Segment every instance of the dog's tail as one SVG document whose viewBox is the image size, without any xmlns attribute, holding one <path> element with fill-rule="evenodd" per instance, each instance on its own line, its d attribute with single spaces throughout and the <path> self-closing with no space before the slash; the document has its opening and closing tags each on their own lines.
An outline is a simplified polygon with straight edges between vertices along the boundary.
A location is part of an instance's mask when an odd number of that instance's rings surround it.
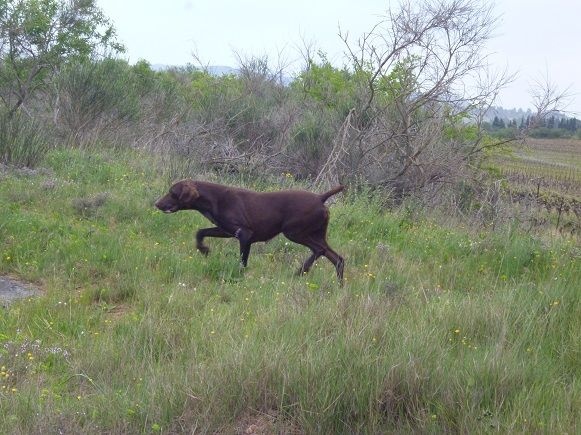
<svg viewBox="0 0 581 435">
<path fill-rule="evenodd" d="M 346 186 L 340 185 L 336 187 L 325 193 L 319 195 L 321 200 L 323 203 L 330 197 L 344 190 Z"/>
</svg>

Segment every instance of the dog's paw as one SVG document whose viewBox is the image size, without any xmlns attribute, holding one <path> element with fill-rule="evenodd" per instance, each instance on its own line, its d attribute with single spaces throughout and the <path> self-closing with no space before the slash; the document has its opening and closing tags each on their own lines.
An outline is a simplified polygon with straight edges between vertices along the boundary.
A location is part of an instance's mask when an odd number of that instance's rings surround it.
<svg viewBox="0 0 581 435">
<path fill-rule="evenodd" d="M 197 249 L 200 253 L 206 256 L 209 254 L 210 250 L 208 247 L 204 246 L 198 246 Z"/>
</svg>

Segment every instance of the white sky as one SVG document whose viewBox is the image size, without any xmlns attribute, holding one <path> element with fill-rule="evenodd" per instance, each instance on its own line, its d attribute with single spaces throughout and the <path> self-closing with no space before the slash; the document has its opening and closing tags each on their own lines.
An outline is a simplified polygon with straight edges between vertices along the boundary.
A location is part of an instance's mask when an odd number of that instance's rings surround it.
<svg viewBox="0 0 581 435">
<path fill-rule="evenodd" d="M 235 50 L 243 55 L 267 55 L 274 66 L 279 58 L 296 66 L 300 64 L 299 48 L 306 41 L 321 49 L 340 67 L 344 45 L 338 36 L 339 26 L 354 39 L 371 28 L 387 9 L 390 0 L 123 0 L 96 0 L 98 4 L 115 25 L 120 40 L 128 48 L 124 56 L 131 64 L 143 58 L 152 64 L 183 65 L 194 62 L 192 53 L 196 52 L 203 62 L 208 65 L 237 66 Z M 500 19 L 489 47 L 494 68 L 516 72 L 518 77 L 500 96 L 499 104 L 506 108 L 531 107 L 530 89 L 534 81 L 548 76 L 561 92 L 567 89 L 571 97 L 568 110 L 581 117 L 581 0 L 497 0 L 495 10 Z"/>
</svg>

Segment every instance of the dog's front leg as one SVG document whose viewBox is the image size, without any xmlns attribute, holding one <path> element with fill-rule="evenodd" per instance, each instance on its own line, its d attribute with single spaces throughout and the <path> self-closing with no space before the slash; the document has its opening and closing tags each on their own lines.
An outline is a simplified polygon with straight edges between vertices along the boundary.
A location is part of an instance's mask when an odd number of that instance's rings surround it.
<svg viewBox="0 0 581 435">
<path fill-rule="evenodd" d="M 209 248 L 203 244 L 203 239 L 206 237 L 211 237 L 228 238 L 232 237 L 232 234 L 228 233 L 217 227 L 213 227 L 211 228 L 207 228 L 198 230 L 196 234 L 196 247 L 203 255 L 208 255 L 209 251 Z"/>
</svg>

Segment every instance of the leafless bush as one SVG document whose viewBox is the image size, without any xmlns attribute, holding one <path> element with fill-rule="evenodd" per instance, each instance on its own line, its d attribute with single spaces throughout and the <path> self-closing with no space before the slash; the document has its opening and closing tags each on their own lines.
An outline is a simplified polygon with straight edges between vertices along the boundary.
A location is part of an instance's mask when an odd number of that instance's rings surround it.
<svg viewBox="0 0 581 435">
<path fill-rule="evenodd" d="M 388 11 L 387 16 L 353 44 L 346 33 L 342 36 L 355 70 L 370 71 L 367 83 L 366 97 L 350 114 L 350 128 L 344 132 L 341 175 L 336 177 L 363 177 L 371 183 L 393 185 L 399 192 L 416 191 L 433 183 L 452 178 L 461 159 L 468 160 L 469 151 L 478 143 L 478 138 L 452 137 L 446 135 L 447 130 L 460 129 L 473 117 L 473 112 L 489 106 L 500 89 L 512 79 L 508 74 L 501 74 L 486 84 L 476 81 L 487 68 L 485 45 L 490 38 L 495 21 L 491 6 L 474 0 L 431 1 L 403 2 L 398 9 Z M 337 155 L 331 154 L 330 159 L 337 160 Z"/>
</svg>

